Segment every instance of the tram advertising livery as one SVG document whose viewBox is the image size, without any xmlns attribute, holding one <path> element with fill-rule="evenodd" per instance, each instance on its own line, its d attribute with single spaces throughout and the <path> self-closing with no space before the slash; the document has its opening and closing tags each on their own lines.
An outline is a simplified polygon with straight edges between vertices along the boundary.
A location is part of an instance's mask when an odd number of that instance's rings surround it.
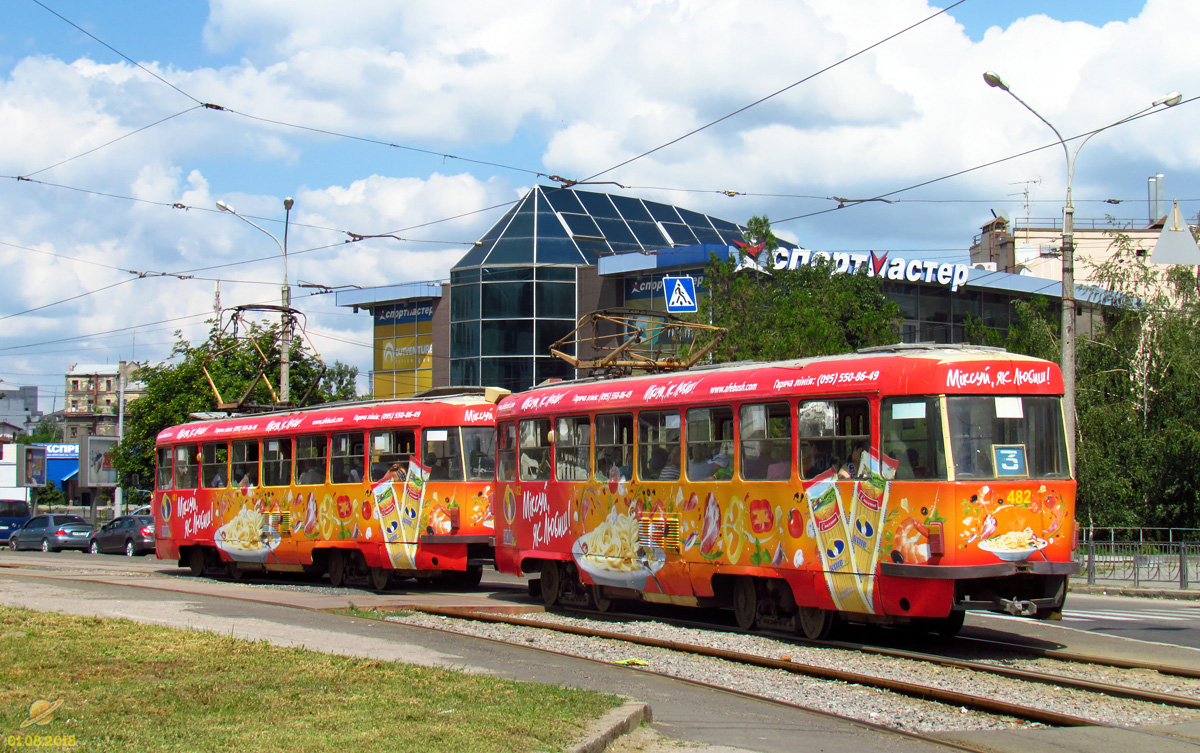
<svg viewBox="0 0 1200 753">
<path fill-rule="evenodd" d="M 375 589 L 385 589 L 393 577 L 441 577 L 464 588 L 478 584 L 484 562 L 490 562 L 494 534 L 490 500 L 494 481 L 494 404 L 502 393 L 490 390 L 468 394 L 332 406 L 194 422 L 166 429 L 157 436 L 154 506 L 157 556 L 177 560 L 198 575 L 217 569 L 239 579 L 247 570 L 300 571 L 316 575 L 328 573 L 333 585 L 341 585 L 348 576 L 366 576 Z"/>
<path fill-rule="evenodd" d="M 680 373 L 548 385 L 502 399 L 497 412 L 496 567 L 510 573 L 539 573 L 543 600 L 607 610 L 615 598 L 733 609 L 740 626 L 793 629 L 813 638 L 825 637 L 839 620 L 914 625 L 952 635 L 967 610 L 988 610 L 1046 619 L 1059 615 L 1077 541 L 1073 514 L 1076 485 L 1070 474 L 1061 408 L 1062 374 L 1054 363 L 988 348 L 965 346 L 895 346 L 835 357 L 713 367 Z"/>
</svg>

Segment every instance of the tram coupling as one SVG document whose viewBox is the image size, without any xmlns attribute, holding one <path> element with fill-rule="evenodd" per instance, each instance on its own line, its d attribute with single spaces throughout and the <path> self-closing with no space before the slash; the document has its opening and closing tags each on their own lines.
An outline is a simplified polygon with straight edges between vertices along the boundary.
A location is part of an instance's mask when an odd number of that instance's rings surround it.
<svg viewBox="0 0 1200 753">
<path fill-rule="evenodd" d="M 1036 605 L 1032 601 L 1012 599 L 1014 600 L 1002 599 L 1000 601 L 1004 611 L 1015 616 L 1027 617 L 1035 615 L 1037 611 Z"/>
</svg>

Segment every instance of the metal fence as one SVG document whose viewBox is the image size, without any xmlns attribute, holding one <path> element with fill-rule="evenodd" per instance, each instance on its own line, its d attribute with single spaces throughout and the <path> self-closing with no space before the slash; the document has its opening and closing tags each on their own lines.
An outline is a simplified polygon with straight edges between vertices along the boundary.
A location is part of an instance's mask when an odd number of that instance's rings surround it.
<svg viewBox="0 0 1200 753">
<path fill-rule="evenodd" d="M 1081 544 L 1075 554 L 1076 561 L 1080 566 L 1081 577 L 1086 577 L 1088 584 L 1108 583 L 1137 586 L 1152 586 L 1186 588 L 1200 587 L 1200 529 L 1158 528 L 1095 528 L 1081 530 Z"/>
</svg>

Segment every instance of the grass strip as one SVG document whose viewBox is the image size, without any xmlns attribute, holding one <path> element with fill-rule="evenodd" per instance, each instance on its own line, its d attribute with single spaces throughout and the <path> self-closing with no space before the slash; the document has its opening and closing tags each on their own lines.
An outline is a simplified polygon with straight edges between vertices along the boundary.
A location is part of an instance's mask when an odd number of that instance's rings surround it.
<svg viewBox="0 0 1200 753">
<path fill-rule="evenodd" d="M 14 751 L 13 736 L 73 736 L 79 751 L 283 751 L 292 752 L 340 750 L 426 753 L 559 750 L 579 738 L 590 722 L 622 702 L 613 695 L 537 683 L 523 683 L 435 668 L 338 656 L 199 632 L 144 625 L 123 619 L 96 618 L 0 607 L 0 746 Z M 63 699 L 47 725 L 20 726 L 29 719 L 31 703 Z"/>
</svg>

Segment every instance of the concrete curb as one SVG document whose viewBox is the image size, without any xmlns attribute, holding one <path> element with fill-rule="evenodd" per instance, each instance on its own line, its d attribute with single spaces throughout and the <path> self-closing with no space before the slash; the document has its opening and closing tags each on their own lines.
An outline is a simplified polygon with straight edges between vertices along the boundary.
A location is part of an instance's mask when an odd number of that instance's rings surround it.
<svg viewBox="0 0 1200 753">
<path fill-rule="evenodd" d="M 600 753 L 606 749 L 610 743 L 620 736 L 628 734 L 639 727 L 640 723 L 652 721 L 652 711 L 649 705 L 635 701 L 628 701 L 622 706 L 608 712 L 593 725 L 583 740 L 569 749 L 570 753 Z"/>
<path fill-rule="evenodd" d="M 1200 591 L 1168 588 L 1164 589 L 1101 584 L 1091 585 L 1071 583 L 1069 593 L 1100 595 L 1108 595 L 1164 599 L 1179 600 L 1200 600 Z"/>
</svg>

